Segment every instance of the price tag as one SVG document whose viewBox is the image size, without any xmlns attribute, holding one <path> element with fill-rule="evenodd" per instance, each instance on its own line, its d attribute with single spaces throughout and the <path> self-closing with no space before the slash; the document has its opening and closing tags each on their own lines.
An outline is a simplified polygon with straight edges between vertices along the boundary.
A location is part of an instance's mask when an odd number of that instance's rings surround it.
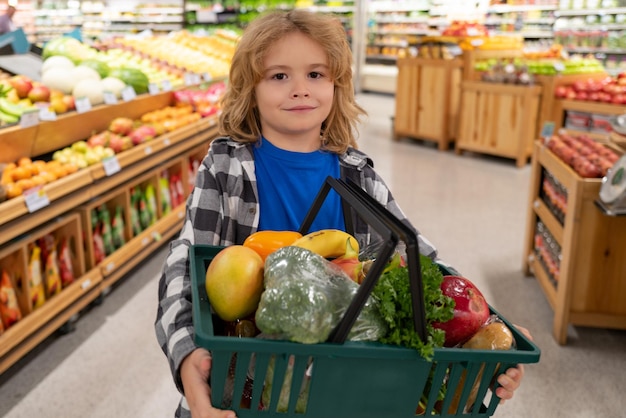
<svg viewBox="0 0 626 418">
<path fill-rule="evenodd" d="M 163 141 L 164 145 L 168 146 L 172 143 L 171 142 L 170 138 L 165 138 Z"/>
<path fill-rule="evenodd" d="M 79 113 L 83 113 L 91 110 L 92 108 L 91 104 L 88 98 L 86 97 L 75 98 L 75 103 L 76 111 Z"/>
<path fill-rule="evenodd" d="M 35 125 L 39 123 L 39 110 L 35 110 L 31 111 L 28 111 L 23 113 L 20 118 L 20 126 L 23 128 L 27 128 Z"/>
<path fill-rule="evenodd" d="M 111 156 L 113 157 L 104 158 L 106 159 L 102 160 L 103 167 L 107 176 L 110 176 L 115 174 L 121 171 L 121 167 L 119 163 L 119 161 L 116 156 Z"/>
<path fill-rule="evenodd" d="M 115 263 L 113 262 L 109 262 L 111 263 L 108 263 L 106 267 L 108 273 L 109 272 L 110 272 L 115 269 Z"/>
<path fill-rule="evenodd" d="M 196 73 L 193 73 L 192 76 L 192 81 L 194 85 L 200 84 L 202 81 L 201 75 Z"/>
<path fill-rule="evenodd" d="M 29 212 L 32 213 L 49 205 L 50 203 L 49 199 L 41 186 L 28 190 L 24 194 L 25 202 Z"/>
<path fill-rule="evenodd" d="M 204 81 L 208 82 L 212 81 L 212 77 L 209 73 L 205 72 L 202 77 L 203 77 Z"/>
<path fill-rule="evenodd" d="M 184 78 L 184 82 L 186 86 L 190 86 L 194 84 L 194 78 L 192 73 L 185 73 Z"/>
<path fill-rule="evenodd" d="M 553 65 L 554 69 L 558 72 L 561 72 L 565 70 L 565 67 L 563 63 L 558 61 L 556 63 L 555 61 Z"/>
<path fill-rule="evenodd" d="M 479 36 L 479 32 L 478 32 L 477 28 L 473 27 L 468 27 L 466 30 L 467 35 L 471 37 L 472 36 Z"/>
<path fill-rule="evenodd" d="M 150 243 L 150 239 L 148 237 L 144 237 L 141 242 L 142 246 L 145 246 L 149 244 Z"/>
<path fill-rule="evenodd" d="M 159 88 L 157 84 L 155 83 L 149 83 L 148 88 L 149 93 L 150 95 L 154 95 L 159 93 Z"/>
<path fill-rule="evenodd" d="M 39 110 L 39 120 L 42 121 L 54 121 L 58 118 L 55 112 L 46 107 L 44 107 Z"/>
<path fill-rule="evenodd" d="M 152 152 L 152 150 L 150 146 L 147 146 L 144 151 L 145 151 L 146 156 L 147 155 L 150 155 Z"/>
<path fill-rule="evenodd" d="M 92 282 L 91 281 L 90 279 L 86 279 L 81 285 L 81 289 L 84 290 L 90 287 Z"/>
<path fill-rule="evenodd" d="M 131 86 L 127 86 L 121 91 L 122 98 L 124 101 L 128 101 L 132 100 L 136 98 L 136 93 L 133 87 Z"/>
<path fill-rule="evenodd" d="M 545 122 L 542 128 L 541 134 L 542 135 L 540 136 L 548 141 L 552 136 L 554 132 L 555 127 L 555 123 L 550 121 L 546 121 L 548 122 Z"/>
<path fill-rule="evenodd" d="M 161 84 L 161 86 L 162 90 L 167 92 L 172 90 L 172 86 L 170 80 L 164 80 Z"/>
<path fill-rule="evenodd" d="M 104 93 L 103 91 L 104 103 L 108 105 L 113 105 L 118 103 L 118 101 L 117 97 L 114 93 L 109 91 L 105 91 Z"/>
</svg>

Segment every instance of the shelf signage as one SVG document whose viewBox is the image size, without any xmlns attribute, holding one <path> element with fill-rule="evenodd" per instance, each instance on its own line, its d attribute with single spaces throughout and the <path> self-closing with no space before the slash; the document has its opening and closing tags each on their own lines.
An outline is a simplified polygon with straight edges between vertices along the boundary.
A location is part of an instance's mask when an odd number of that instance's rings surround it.
<svg viewBox="0 0 626 418">
<path fill-rule="evenodd" d="M 107 176 L 110 176 L 115 174 L 121 171 L 121 167 L 119 163 L 119 161 L 116 156 L 111 156 L 113 157 L 109 157 L 102 160 L 103 167 L 105 172 Z"/>
<path fill-rule="evenodd" d="M 136 98 L 136 93 L 133 87 L 129 85 L 128 85 L 121 91 L 122 99 L 125 101 L 130 101 Z"/>
<path fill-rule="evenodd" d="M 149 94 L 151 95 L 155 95 L 159 93 L 159 88 L 157 84 L 155 83 L 149 83 L 148 88 Z"/>
<path fill-rule="evenodd" d="M 555 125 L 555 123 L 550 121 L 546 121 L 548 122 L 545 122 L 542 128 L 541 135 L 541 137 L 547 139 L 551 138 L 554 133 Z"/>
<path fill-rule="evenodd" d="M 57 116 L 55 112 L 46 107 L 42 107 L 44 108 L 39 109 L 39 120 L 42 121 L 55 121 L 57 120 Z"/>
<path fill-rule="evenodd" d="M 39 122 L 39 110 L 35 110 L 31 111 L 28 111 L 23 113 L 20 118 L 20 127 L 23 128 L 27 128 L 38 124 Z"/>
<path fill-rule="evenodd" d="M 92 108 L 91 103 L 87 97 L 80 97 L 75 99 L 75 103 L 76 111 L 79 113 L 83 113 L 91 110 Z"/>
<path fill-rule="evenodd" d="M 162 90 L 167 92 L 172 90 L 172 86 L 170 80 L 164 80 L 161 84 L 161 86 Z"/>
<path fill-rule="evenodd" d="M 113 92 L 109 91 L 104 91 L 106 92 L 103 92 L 104 103 L 108 105 L 113 105 L 118 103 L 117 97 Z"/>
<path fill-rule="evenodd" d="M 29 212 L 32 213 L 45 207 L 49 205 L 50 203 L 49 199 L 44 190 L 42 186 L 38 186 L 28 190 L 24 192 L 25 203 L 27 207 Z"/>
</svg>

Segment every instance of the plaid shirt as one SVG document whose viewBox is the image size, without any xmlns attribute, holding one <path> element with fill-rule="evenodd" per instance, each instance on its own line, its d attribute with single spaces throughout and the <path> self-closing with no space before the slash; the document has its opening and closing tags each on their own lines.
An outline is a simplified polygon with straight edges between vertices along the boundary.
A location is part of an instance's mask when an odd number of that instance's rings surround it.
<svg viewBox="0 0 626 418">
<path fill-rule="evenodd" d="M 191 285 L 189 273 L 189 249 L 192 244 L 204 244 L 225 246 L 242 243 L 249 235 L 257 230 L 259 219 L 259 208 L 252 145 L 239 143 L 225 137 L 215 139 L 211 144 L 209 151 L 198 171 L 194 189 L 187 201 L 186 218 L 179 237 L 171 242 L 169 253 L 166 259 L 159 285 L 159 303 L 155 327 L 158 341 L 167 358 L 178 390 L 184 393 L 180 376 L 180 367 L 182 360 L 195 349 L 192 315 Z M 342 177 L 352 179 L 397 217 L 408 224 L 406 217 L 396 203 L 384 182 L 373 169 L 372 162 L 364 153 L 350 148 L 340 159 Z M 362 248 L 375 239 L 369 226 L 357 216 L 354 220 L 354 234 Z M 435 248 L 419 234 L 419 251 L 435 260 L 437 255 Z M 176 417 L 190 417 L 184 397 L 176 413 Z"/>
</svg>

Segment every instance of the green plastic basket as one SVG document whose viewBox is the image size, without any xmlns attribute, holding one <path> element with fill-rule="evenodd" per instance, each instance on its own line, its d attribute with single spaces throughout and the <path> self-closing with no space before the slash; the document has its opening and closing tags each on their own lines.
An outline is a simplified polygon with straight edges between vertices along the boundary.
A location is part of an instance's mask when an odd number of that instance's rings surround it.
<svg viewBox="0 0 626 418">
<path fill-rule="evenodd" d="M 419 406 L 421 415 L 444 417 L 491 417 L 496 410 L 499 400 L 490 389 L 494 388 L 496 377 L 508 368 L 520 363 L 537 363 L 540 357 L 540 350 L 496 311 L 492 310 L 513 331 L 517 349 L 505 351 L 475 350 L 455 348 L 437 348 L 432 362 L 424 360 L 416 350 L 370 342 L 357 342 L 302 344 L 287 341 L 232 337 L 215 335 L 221 321 L 214 317 L 205 291 L 205 273 L 212 259 L 223 247 L 197 245 L 190 249 L 190 272 L 192 284 L 193 316 L 196 343 L 211 351 L 213 358 L 211 374 L 212 402 L 215 407 L 233 409 L 240 418 L 252 417 L 311 418 L 400 418 L 417 416 Z M 343 186 L 329 182 L 352 207 L 364 207 L 344 194 Z M 271 392 L 262 399 L 262 394 L 269 370 L 273 375 Z M 441 387 L 446 388 L 444 400 L 437 400 Z M 472 391 L 476 400 L 472 405 L 466 405 Z M 384 213 L 377 207 L 377 216 Z M 425 404 L 420 405 L 420 399 L 426 399 Z"/>
</svg>

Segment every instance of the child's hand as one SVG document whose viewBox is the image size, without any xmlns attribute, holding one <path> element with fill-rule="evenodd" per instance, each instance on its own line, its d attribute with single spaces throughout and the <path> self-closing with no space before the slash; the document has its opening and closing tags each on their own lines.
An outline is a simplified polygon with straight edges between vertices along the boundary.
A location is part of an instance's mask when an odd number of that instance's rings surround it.
<svg viewBox="0 0 626 418">
<path fill-rule="evenodd" d="M 510 368 L 498 377 L 498 382 L 501 386 L 496 389 L 496 395 L 501 399 L 501 403 L 512 398 L 516 389 L 520 386 L 524 373 L 524 366 L 518 363 L 517 367 Z M 533 338 L 527 329 L 523 327 L 515 325 L 516 328 L 532 342 Z"/>
<path fill-rule="evenodd" d="M 212 406 L 210 398 L 211 390 L 207 382 L 209 377 L 212 359 L 209 352 L 203 348 L 198 348 L 185 358 L 182 363 L 180 372 L 186 398 L 193 418 L 236 418 L 236 414 L 232 411 L 220 410 Z"/>
</svg>

